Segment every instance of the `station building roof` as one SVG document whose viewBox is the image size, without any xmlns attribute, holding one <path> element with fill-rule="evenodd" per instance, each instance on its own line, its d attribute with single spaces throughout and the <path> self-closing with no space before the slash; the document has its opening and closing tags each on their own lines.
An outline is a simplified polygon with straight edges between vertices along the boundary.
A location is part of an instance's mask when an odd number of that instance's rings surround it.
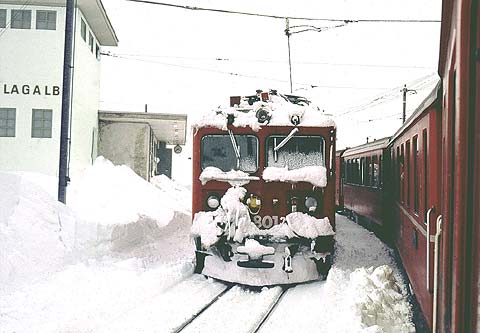
<svg viewBox="0 0 480 333">
<path fill-rule="evenodd" d="M 186 140 L 187 124 L 187 115 L 183 114 L 177 114 L 141 112 L 126 112 L 104 111 L 99 111 L 98 115 L 99 121 L 131 123 L 148 123 L 152 129 L 156 138 L 159 140 L 168 144 L 175 145 L 179 144 L 184 145 Z"/>
</svg>

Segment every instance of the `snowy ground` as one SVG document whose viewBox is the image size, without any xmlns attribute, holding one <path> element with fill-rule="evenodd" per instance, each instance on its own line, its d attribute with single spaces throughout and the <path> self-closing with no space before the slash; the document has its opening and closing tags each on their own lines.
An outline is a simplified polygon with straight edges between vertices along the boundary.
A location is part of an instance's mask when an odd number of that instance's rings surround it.
<svg viewBox="0 0 480 333">
<path fill-rule="evenodd" d="M 79 214 L 57 203 L 40 188 L 18 175 L 0 174 L 0 191 L 13 195 L 0 198 L 0 279 L 0 332 L 172 332 L 221 294 L 216 302 L 185 328 L 185 332 L 249 332 L 257 326 L 268 310 L 283 293 L 280 287 L 253 290 L 238 286 L 229 289 L 225 284 L 193 274 L 193 247 L 189 234 L 191 219 L 184 207 L 164 207 L 165 211 L 172 210 L 172 217 L 158 225 L 155 238 L 141 241 L 117 252 L 105 245 L 105 232 L 101 243 L 75 242 L 75 228 L 70 232 L 65 224 L 75 220 L 76 227 L 93 223 L 78 218 Z M 406 302 L 405 287 L 389 249 L 371 233 L 341 216 L 337 216 L 336 260 L 327 280 L 295 286 L 284 293 L 275 309 L 261 328 L 260 332 L 306 331 L 311 332 L 413 332 L 410 305 Z M 170 185 L 163 185 L 177 196 L 190 194 Z M 63 230 L 58 227 L 59 216 L 64 216 Z M 151 189 L 153 196 L 169 192 L 164 189 L 158 193 Z M 77 247 L 79 243 L 83 246 L 80 251 Z M 144 229 L 150 226 L 140 223 Z"/>
</svg>

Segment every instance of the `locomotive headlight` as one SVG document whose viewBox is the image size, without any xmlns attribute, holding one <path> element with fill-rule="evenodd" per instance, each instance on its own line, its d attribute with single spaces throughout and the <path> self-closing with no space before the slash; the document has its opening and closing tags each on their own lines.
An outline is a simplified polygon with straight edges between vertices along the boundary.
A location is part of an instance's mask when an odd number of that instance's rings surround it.
<svg viewBox="0 0 480 333">
<path fill-rule="evenodd" d="M 317 208 L 318 203 L 316 199 L 317 198 L 312 197 L 308 196 L 310 197 L 306 197 L 305 202 L 305 207 L 307 208 L 309 212 L 312 212 L 316 210 Z"/>
<path fill-rule="evenodd" d="M 209 208 L 214 209 L 218 208 L 220 204 L 219 196 L 211 194 L 207 199 L 207 204 Z"/>
<path fill-rule="evenodd" d="M 268 124 L 271 118 L 271 116 L 268 110 L 264 108 L 261 108 L 257 110 L 256 115 L 257 119 L 260 124 Z"/>
<path fill-rule="evenodd" d="M 261 200 L 258 196 L 251 194 L 250 195 L 250 196 L 246 201 L 248 207 L 251 214 L 255 215 L 258 214 L 261 208 Z"/>
</svg>

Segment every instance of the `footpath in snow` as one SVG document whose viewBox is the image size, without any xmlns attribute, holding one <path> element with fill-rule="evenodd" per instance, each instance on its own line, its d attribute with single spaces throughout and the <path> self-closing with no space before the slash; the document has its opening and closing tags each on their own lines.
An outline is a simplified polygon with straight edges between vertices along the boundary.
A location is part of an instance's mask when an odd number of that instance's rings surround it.
<svg viewBox="0 0 480 333">
<path fill-rule="evenodd" d="M 218 299 L 186 328 L 184 332 L 251 332 L 283 291 L 278 287 L 255 290 L 239 286 L 229 289 L 224 283 L 193 274 L 194 249 L 190 236 L 191 219 L 188 207 L 177 202 L 189 202 L 191 193 L 163 177 L 149 184 L 125 167 L 117 167 L 105 160 L 97 160 L 80 186 L 75 187 L 71 208 L 60 204 L 39 186 L 32 183 L 25 176 L 0 173 L 0 192 L 9 194 L 0 198 L 0 332 L 173 332 L 213 300 Z M 343 217 L 337 215 L 336 258 L 327 280 L 294 286 L 286 291 L 274 311 L 261 328 L 261 332 L 305 331 L 314 332 L 414 332 L 410 306 L 406 300 L 405 285 L 388 248 L 371 233 Z"/>
</svg>

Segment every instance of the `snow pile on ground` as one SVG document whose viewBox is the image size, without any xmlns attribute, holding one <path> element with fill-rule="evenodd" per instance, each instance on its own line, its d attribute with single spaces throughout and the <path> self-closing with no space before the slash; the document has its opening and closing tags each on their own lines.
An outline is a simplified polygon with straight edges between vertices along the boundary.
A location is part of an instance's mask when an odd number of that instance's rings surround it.
<svg viewBox="0 0 480 333">
<path fill-rule="evenodd" d="M 264 169 L 262 177 L 265 181 L 270 182 L 278 181 L 281 182 L 289 182 L 293 183 L 302 182 L 308 182 L 315 186 L 320 187 L 327 187 L 327 171 L 325 167 L 319 166 L 307 166 L 298 169 L 288 170 L 287 166 L 286 168 L 273 167 L 268 167 Z"/>
<path fill-rule="evenodd" d="M 156 298 L 163 300 L 163 293 L 176 284 L 191 276 L 193 269 L 192 264 L 183 262 L 176 264 L 148 266 L 148 262 L 138 258 L 133 258 L 128 260 L 100 263 L 93 260 L 66 267 L 66 269 L 39 282 L 8 292 L 3 292 L 0 288 L 0 332 L 116 332 L 129 332 L 126 328 L 112 327 L 117 323 L 133 325 L 125 321 L 136 309 L 151 303 Z M 157 328 L 150 327 L 147 332 L 158 332 Z M 164 322 L 168 319 L 160 315 Z M 159 308 L 153 305 L 150 310 Z M 144 322 L 143 325 L 150 325 L 150 322 Z M 168 306 L 172 305 L 170 296 Z M 132 329 L 130 332 L 139 332 Z"/>
<path fill-rule="evenodd" d="M 305 238 L 314 239 L 320 236 L 331 236 L 336 235 L 329 221 L 328 216 L 322 219 L 318 219 L 314 217 L 304 213 L 298 212 L 287 214 L 286 219 L 288 225 L 295 234 Z"/>
<path fill-rule="evenodd" d="M 314 127 L 321 127 L 336 126 L 332 118 L 319 111 L 318 108 L 311 105 L 304 105 L 294 104 L 279 95 L 270 95 L 270 101 L 264 102 L 257 101 L 250 106 L 246 100 L 242 101 L 240 105 L 241 111 L 231 107 L 227 108 L 221 108 L 193 116 L 191 124 L 193 130 L 204 127 L 212 127 L 227 130 L 227 119 L 229 115 L 234 116 L 233 127 L 249 127 L 255 131 L 261 130 L 261 126 L 292 126 L 292 117 L 297 117 L 300 121 L 299 126 Z M 255 113 L 261 108 L 265 109 L 271 116 L 268 125 L 259 123 Z"/>
<path fill-rule="evenodd" d="M 301 285 L 295 287 L 287 291 L 282 301 L 260 332 L 281 332 L 286 331 L 305 332 L 316 331 L 338 333 L 409 333 L 416 332 L 412 322 L 412 311 L 407 299 L 406 285 L 392 255 L 392 251 L 372 233 L 342 216 L 336 214 L 336 246 L 334 262 L 326 281 Z M 295 318 L 295 320 L 285 320 L 285 318 Z"/>
<path fill-rule="evenodd" d="M 183 186 L 172 180 L 165 175 L 161 175 L 150 178 L 150 183 L 154 185 L 159 190 L 162 192 L 163 196 L 162 206 L 172 208 L 177 211 L 181 211 L 187 214 L 191 214 L 191 191 Z"/>
<path fill-rule="evenodd" d="M 72 211 L 51 197 L 49 193 L 20 175 L 4 173 L 0 173 L 0 286 L 41 278 L 45 274 L 59 269 L 65 264 L 66 258 L 73 246 L 73 234 L 75 226 L 75 218 Z M 29 175 L 30 179 L 34 175 Z"/>
<path fill-rule="evenodd" d="M 168 224 L 174 217 L 174 210 L 169 192 L 160 190 L 154 185 L 147 182 L 126 166 L 115 166 L 109 161 L 99 156 L 91 167 L 87 168 L 82 178 L 73 183 L 67 194 L 67 203 L 75 212 L 82 223 L 77 225 L 76 232 L 77 242 L 80 247 L 87 248 L 92 248 L 98 253 L 111 251 L 130 251 L 132 247 L 139 246 L 154 241 L 161 235 L 161 228 Z"/>
<path fill-rule="evenodd" d="M 199 179 L 204 186 L 208 181 L 213 180 L 224 182 L 228 182 L 232 186 L 242 186 L 248 184 L 252 180 L 258 180 L 259 178 L 254 176 L 250 176 L 249 174 L 244 172 L 240 170 L 233 170 L 225 172 L 218 168 L 210 166 L 205 168 L 200 175 Z"/>
<path fill-rule="evenodd" d="M 397 283 L 392 270 L 389 266 L 384 265 L 376 268 L 361 268 L 356 270 L 350 274 L 350 283 L 348 292 L 351 296 L 357 316 L 364 327 L 368 328 L 371 333 L 374 326 L 378 332 L 388 333 L 405 332 L 415 332 L 414 326 L 409 322 L 405 322 L 404 319 L 411 315 L 411 307 Z"/>
<path fill-rule="evenodd" d="M 100 156 L 95 161 L 93 165 L 86 170 L 84 176 L 72 185 L 72 190 L 69 194 L 68 205 L 74 209 L 82 220 L 97 223 L 101 225 L 128 223 L 135 221 L 143 217 L 153 220 L 160 226 L 166 225 L 173 218 L 173 209 L 161 204 L 166 196 L 154 186 L 146 181 L 125 165 L 116 166 L 108 160 Z"/>
</svg>

